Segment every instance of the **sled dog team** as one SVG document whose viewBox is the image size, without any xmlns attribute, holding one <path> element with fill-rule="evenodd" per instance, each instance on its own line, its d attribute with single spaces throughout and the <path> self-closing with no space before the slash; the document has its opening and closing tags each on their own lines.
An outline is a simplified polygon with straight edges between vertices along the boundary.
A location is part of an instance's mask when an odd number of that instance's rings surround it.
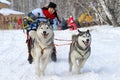
<svg viewBox="0 0 120 80">
<path fill-rule="evenodd" d="M 44 75 L 46 73 L 44 73 L 49 61 L 50 61 L 51 53 L 53 52 L 54 38 L 54 33 L 52 29 L 52 26 L 48 23 L 50 22 L 40 22 L 38 25 L 38 27 L 36 31 L 30 31 L 30 33 L 29 33 L 32 38 L 33 41 L 32 42 L 31 54 L 35 65 L 35 71 L 38 76 Z M 80 70 L 84 65 L 86 61 L 90 55 L 91 50 L 90 46 L 91 42 L 91 35 L 89 31 L 90 30 L 84 31 L 82 31 L 78 30 L 78 34 L 74 35 L 72 35 L 72 42 L 70 46 L 69 57 L 68 61 L 69 63 L 69 70 L 71 73 L 73 67 L 74 69 L 76 74 L 80 74 Z"/>
</svg>

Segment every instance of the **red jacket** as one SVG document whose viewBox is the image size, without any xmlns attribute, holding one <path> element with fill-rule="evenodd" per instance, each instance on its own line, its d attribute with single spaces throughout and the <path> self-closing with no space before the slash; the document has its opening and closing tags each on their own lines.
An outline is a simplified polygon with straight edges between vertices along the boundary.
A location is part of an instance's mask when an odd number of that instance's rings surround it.
<svg viewBox="0 0 120 80">
<path fill-rule="evenodd" d="M 68 19 L 67 24 L 68 22 L 68 26 L 71 26 L 74 22 L 73 16 L 72 18 L 71 15 Z"/>
</svg>

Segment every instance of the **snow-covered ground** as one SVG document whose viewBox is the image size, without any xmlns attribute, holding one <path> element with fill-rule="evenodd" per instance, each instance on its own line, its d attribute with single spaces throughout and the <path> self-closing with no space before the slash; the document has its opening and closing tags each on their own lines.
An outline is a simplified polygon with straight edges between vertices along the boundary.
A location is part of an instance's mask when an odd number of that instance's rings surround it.
<svg viewBox="0 0 120 80">
<path fill-rule="evenodd" d="M 84 30 L 89 29 L 91 30 L 92 39 L 91 48 L 91 56 L 90 56 L 82 70 L 82 74 L 76 75 L 74 73 L 72 74 L 68 72 L 68 61 L 69 45 L 59 46 L 55 47 L 57 48 L 57 56 L 58 60 L 59 61 L 55 62 L 50 61 L 45 72 L 46 75 L 39 78 L 35 75 L 35 71 L 34 64 L 29 64 L 27 60 L 27 47 L 25 42 L 26 38 L 25 33 L 24 34 L 22 30 L 8 30 L 10 31 L 4 30 L 0 30 L 0 80 L 120 80 L 120 27 L 112 28 L 114 27 L 110 26 L 106 25 L 107 26 L 97 26 L 86 28 L 80 28 L 80 30 Z M 72 34 L 77 33 L 77 31 L 72 31 L 66 30 L 62 31 L 54 31 L 55 33 L 55 38 L 60 39 L 70 40 Z M 70 43 L 69 42 L 61 41 L 56 41 L 55 39 L 55 44 L 60 44 L 58 45 Z"/>
</svg>

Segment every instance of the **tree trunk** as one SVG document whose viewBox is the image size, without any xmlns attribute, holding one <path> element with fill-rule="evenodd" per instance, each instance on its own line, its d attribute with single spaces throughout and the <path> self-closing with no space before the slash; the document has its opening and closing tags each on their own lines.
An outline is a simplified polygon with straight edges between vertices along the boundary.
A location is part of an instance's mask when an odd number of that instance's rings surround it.
<svg viewBox="0 0 120 80">
<path fill-rule="evenodd" d="M 101 0 L 99 0 L 100 3 L 103 8 L 104 11 L 106 15 L 109 20 L 110 22 L 111 20 L 112 25 L 115 26 L 116 26 L 116 24 L 113 18 L 113 17 L 110 12 L 108 8 L 105 4 L 105 1 Z M 110 23 L 109 22 L 109 24 L 110 24 Z"/>
</svg>

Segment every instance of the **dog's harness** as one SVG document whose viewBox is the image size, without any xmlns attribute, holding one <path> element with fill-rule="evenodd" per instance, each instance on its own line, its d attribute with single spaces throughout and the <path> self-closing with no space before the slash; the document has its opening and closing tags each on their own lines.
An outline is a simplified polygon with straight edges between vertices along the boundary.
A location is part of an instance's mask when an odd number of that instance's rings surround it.
<svg viewBox="0 0 120 80">
<path fill-rule="evenodd" d="M 53 43 L 52 41 L 50 44 L 43 48 L 40 45 L 40 44 L 38 44 L 41 50 L 41 53 L 43 55 L 45 49 L 49 48 Z M 41 39 L 38 37 L 38 40 L 41 41 Z M 51 38 L 47 42 L 49 42 Z M 37 35 L 38 36 L 38 35 Z M 36 41 L 37 41 L 37 40 Z"/>
<path fill-rule="evenodd" d="M 43 48 L 39 45 L 39 46 L 41 49 L 41 54 L 43 55 L 45 49 L 46 49 L 52 44 L 48 45 L 47 46 Z"/>
<path fill-rule="evenodd" d="M 87 47 L 84 49 L 81 46 L 79 46 L 78 42 L 73 42 L 73 45 L 75 45 L 75 49 L 82 56 L 83 59 L 85 55 L 87 54 L 87 53 L 90 50 L 90 47 Z M 84 53 L 84 55 L 83 54 L 81 54 L 81 52 L 79 50 L 85 51 L 86 50 L 86 52 Z M 78 49 L 80 49 L 78 50 Z"/>
</svg>

